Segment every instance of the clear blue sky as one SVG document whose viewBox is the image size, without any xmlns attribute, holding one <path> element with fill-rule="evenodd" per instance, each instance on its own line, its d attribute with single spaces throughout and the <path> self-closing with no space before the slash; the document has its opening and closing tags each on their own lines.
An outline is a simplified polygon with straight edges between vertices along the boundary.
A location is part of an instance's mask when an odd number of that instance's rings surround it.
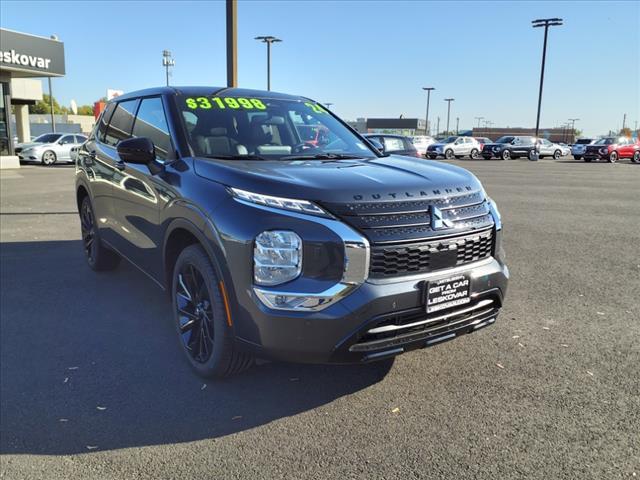
<svg viewBox="0 0 640 480">
<path fill-rule="evenodd" d="M 266 89 L 266 47 L 252 39 L 258 35 L 276 35 L 285 41 L 274 46 L 272 58 L 272 89 L 308 96 L 322 102 L 334 102 L 333 110 L 344 118 L 388 116 L 424 117 L 426 98 L 421 86 L 434 86 L 430 116 L 435 126 L 436 116 L 446 119 L 445 97 L 455 97 L 451 118 L 460 117 L 460 129 L 471 128 L 477 115 L 492 120 L 496 126 L 534 126 L 544 29 L 531 29 L 530 21 L 537 18 L 562 17 L 566 25 L 550 29 L 541 126 L 557 126 L 574 116 L 581 119 L 576 125 L 590 136 L 621 127 L 624 112 L 632 128 L 640 111 L 640 2 L 587 1 L 487 2 L 282 1 L 240 1 L 238 8 L 239 83 L 242 87 Z M 1 27 L 46 36 L 56 33 L 65 44 L 67 77 L 54 80 L 54 95 L 67 106 L 72 98 L 80 104 L 92 103 L 111 88 L 128 91 L 165 83 L 160 51 L 170 48 L 176 61 L 172 82 L 177 85 L 226 85 L 225 34 L 225 5 L 223 1 L 175 2 L 37 2 L 2 0 L 0 8 Z"/>
</svg>

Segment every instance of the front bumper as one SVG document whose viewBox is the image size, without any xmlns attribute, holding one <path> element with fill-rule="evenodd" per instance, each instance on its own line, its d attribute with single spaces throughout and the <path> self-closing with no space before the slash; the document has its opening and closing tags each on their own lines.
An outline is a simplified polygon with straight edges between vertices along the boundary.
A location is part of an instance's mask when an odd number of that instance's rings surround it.
<svg viewBox="0 0 640 480">
<path fill-rule="evenodd" d="M 314 363 L 358 363 L 381 359 L 415 349 L 427 347 L 488 326 L 495 321 L 506 293 L 509 274 L 506 264 L 493 257 L 472 264 L 402 279 L 369 280 L 340 301 L 319 312 L 283 312 L 267 308 L 255 297 L 250 321 L 254 329 L 250 338 L 238 338 L 239 344 L 245 349 L 258 356 L 287 361 Z M 471 275 L 471 303 L 446 311 L 426 314 L 423 303 L 423 288 L 426 281 L 446 277 L 463 272 Z"/>
</svg>

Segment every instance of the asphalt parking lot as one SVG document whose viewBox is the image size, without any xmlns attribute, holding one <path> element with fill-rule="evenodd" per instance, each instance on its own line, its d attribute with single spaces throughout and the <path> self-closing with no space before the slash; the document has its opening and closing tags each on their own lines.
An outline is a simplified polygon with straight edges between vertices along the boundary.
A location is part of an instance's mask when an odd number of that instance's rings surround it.
<svg viewBox="0 0 640 480">
<path fill-rule="evenodd" d="M 1 190 L 0 477 L 9 479 L 238 478 L 288 478 L 301 479 L 352 478 L 612 479 L 640 477 L 640 166 L 625 162 L 587 164 L 566 159 L 558 161 L 455 161 L 476 173 L 502 210 L 508 263 L 512 274 L 506 306 L 495 325 L 452 342 L 401 356 L 394 361 L 364 366 L 314 366 L 268 363 L 224 382 L 204 382 L 191 372 L 176 344 L 167 298 L 142 274 L 124 262 L 114 273 L 96 274 L 85 267 L 73 192 L 73 167 L 29 167 L 0 173 Z"/>
</svg>

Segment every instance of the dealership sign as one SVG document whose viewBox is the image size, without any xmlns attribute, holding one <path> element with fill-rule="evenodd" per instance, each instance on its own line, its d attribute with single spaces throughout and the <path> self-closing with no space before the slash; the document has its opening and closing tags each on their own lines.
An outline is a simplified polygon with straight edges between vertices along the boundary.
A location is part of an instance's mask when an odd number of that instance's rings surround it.
<svg viewBox="0 0 640 480">
<path fill-rule="evenodd" d="M 4 70 L 19 73 L 14 76 L 61 76 L 65 74 L 64 51 L 64 44 L 58 41 L 8 30 L 0 29 L 0 70 Z"/>
</svg>

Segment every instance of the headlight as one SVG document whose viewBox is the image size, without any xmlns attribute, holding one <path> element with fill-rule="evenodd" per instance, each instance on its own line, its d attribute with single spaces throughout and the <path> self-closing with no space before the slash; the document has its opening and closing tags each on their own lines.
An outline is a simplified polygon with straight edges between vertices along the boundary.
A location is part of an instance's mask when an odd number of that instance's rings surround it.
<svg viewBox="0 0 640 480">
<path fill-rule="evenodd" d="M 599 150 L 600 154 L 603 154 L 604 155 L 608 153 L 608 147 L 604 147 Z"/>
<path fill-rule="evenodd" d="M 494 145 L 493 150 L 496 151 L 500 150 L 501 147 L 499 146 L 495 146 Z"/>
<path fill-rule="evenodd" d="M 443 148 L 439 146 L 437 147 L 435 147 L 435 151 L 440 152 L 441 152 Z"/>
<path fill-rule="evenodd" d="M 264 231 L 255 238 L 254 255 L 254 280 L 256 284 L 271 286 L 291 281 L 300 275 L 302 267 L 302 242 L 299 236 L 291 231 Z"/>
<path fill-rule="evenodd" d="M 236 188 L 230 187 L 229 190 L 232 195 L 237 198 L 249 202 L 257 204 L 281 209 L 300 212 L 319 216 L 330 217 L 332 216 L 315 204 L 309 201 L 278 197 L 260 194 L 247 191 Z"/>
<path fill-rule="evenodd" d="M 487 202 L 488 200 L 490 210 L 494 218 L 496 230 L 502 230 L 501 216 L 496 203 L 494 200 L 487 196 Z"/>
</svg>

